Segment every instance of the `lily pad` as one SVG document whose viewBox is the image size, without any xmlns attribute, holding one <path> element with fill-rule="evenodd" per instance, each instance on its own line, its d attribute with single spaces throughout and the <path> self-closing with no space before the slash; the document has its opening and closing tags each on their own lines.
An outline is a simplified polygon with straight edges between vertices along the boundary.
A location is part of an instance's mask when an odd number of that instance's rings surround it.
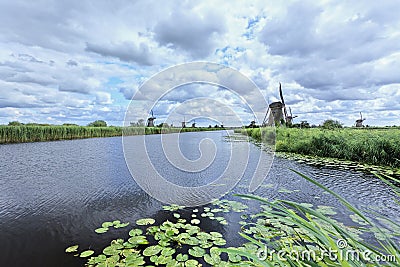
<svg viewBox="0 0 400 267">
<path fill-rule="evenodd" d="M 65 249 L 65 252 L 68 253 L 76 252 L 78 250 L 79 246 L 80 245 L 74 245 L 72 246 L 71 246 Z"/>
<path fill-rule="evenodd" d="M 147 248 L 143 250 L 143 255 L 146 256 L 151 256 L 156 255 L 161 252 L 163 248 L 162 247 L 158 245 L 154 245 L 154 246 L 147 247 Z"/>
<path fill-rule="evenodd" d="M 206 252 L 205 249 L 204 249 L 200 247 L 193 247 L 188 250 L 188 252 L 191 256 L 198 257 L 202 257 L 204 256 Z"/>
<path fill-rule="evenodd" d="M 129 225 L 129 222 L 125 223 L 122 223 L 114 225 L 114 228 L 118 229 L 119 228 L 123 228 Z"/>
<path fill-rule="evenodd" d="M 106 233 L 108 230 L 108 228 L 101 227 L 103 228 L 99 228 L 95 229 L 95 232 L 99 234 Z"/>
<path fill-rule="evenodd" d="M 191 223 L 196 225 L 199 224 L 200 224 L 200 220 L 198 219 L 193 219 L 192 218 Z"/>
<path fill-rule="evenodd" d="M 114 224 L 112 225 L 117 225 L 121 223 L 119 220 L 116 220 L 112 222 Z"/>
<path fill-rule="evenodd" d="M 187 267 L 195 267 L 200 266 L 198 261 L 193 259 L 191 259 L 187 261 L 186 260 L 185 265 Z"/>
<path fill-rule="evenodd" d="M 88 257 L 94 254 L 94 251 L 92 250 L 88 250 L 81 252 L 80 257 L 83 258 Z"/>
<path fill-rule="evenodd" d="M 113 226 L 113 223 L 111 222 L 104 222 L 103 224 L 102 222 L 102 227 L 105 228 L 107 228 Z"/>
<path fill-rule="evenodd" d="M 140 219 L 136 221 L 136 224 L 139 225 L 151 225 L 155 223 L 155 220 L 151 218 L 143 218 L 145 219 Z"/>
<path fill-rule="evenodd" d="M 131 237 L 140 235 L 144 232 L 140 229 L 133 229 L 131 230 L 130 230 L 129 234 Z"/>
<path fill-rule="evenodd" d="M 176 258 L 177 261 L 184 262 L 188 260 L 188 255 L 186 254 L 181 254 L 181 253 L 177 255 Z"/>
</svg>

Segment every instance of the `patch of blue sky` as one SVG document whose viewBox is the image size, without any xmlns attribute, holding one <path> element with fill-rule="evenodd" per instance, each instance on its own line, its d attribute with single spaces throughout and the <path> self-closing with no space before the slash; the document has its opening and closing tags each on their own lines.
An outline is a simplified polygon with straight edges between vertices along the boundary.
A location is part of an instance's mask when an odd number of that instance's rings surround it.
<svg viewBox="0 0 400 267">
<path fill-rule="evenodd" d="M 255 38 L 254 30 L 257 26 L 257 25 L 263 17 L 264 16 L 257 16 L 253 18 L 248 18 L 248 24 L 246 28 L 246 31 L 241 35 L 245 37 L 246 37 L 247 40 L 250 40 Z"/>
<path fill-rule="evenodd" d="M 115 77 L 110 77 L 105 85 L 105 86 L 107 90 L 106 91 L 111 94 L 111 98 L 113 101 L 113 105 L 127 106 L 127 105 L 129 102 L 120 91 L 120 86 L 124 81 L 119 77 L 117 77 L 113 76 Z"/>
</svg>

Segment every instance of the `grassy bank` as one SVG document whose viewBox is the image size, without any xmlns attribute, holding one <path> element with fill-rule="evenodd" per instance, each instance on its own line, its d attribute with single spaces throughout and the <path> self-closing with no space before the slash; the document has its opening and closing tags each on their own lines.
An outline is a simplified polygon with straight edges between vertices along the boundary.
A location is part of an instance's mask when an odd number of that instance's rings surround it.
<svg viewBox="0 0 400 267">
<path fill-rule="evenodd" d="M 398 168 L 400 165 L 400 129 L 357 129 L 347 128 L 331 130 L 316 128 L 307 129 L 285 128 L 276 128 L 276 152 L 287 152 L 322 157 L 329 157 L 377 165 L 384 165 Z M 260 141 L 266 137 L 272 130 L 265 128 L 256 128 L 252 129 L 244 129 L 240 131 Z"/>
<path fill-rule="evenodd" d="M 45 141 L 66 140 L 87 138 L 106 137 L 121 136 L 123 132 L 126 135 L 153 134 L 168 133 L 185 132 L 200 131 L 221 130 L 221 128 L 178 128 L 142 127 L 125 127 L 127 128 L 113 126 L 105 127 L 74 126 L 28 126 L 25 125 L 21 126 L 0 126 L 0 144 L 9 143 L 38 142 Z"/>
</svg>

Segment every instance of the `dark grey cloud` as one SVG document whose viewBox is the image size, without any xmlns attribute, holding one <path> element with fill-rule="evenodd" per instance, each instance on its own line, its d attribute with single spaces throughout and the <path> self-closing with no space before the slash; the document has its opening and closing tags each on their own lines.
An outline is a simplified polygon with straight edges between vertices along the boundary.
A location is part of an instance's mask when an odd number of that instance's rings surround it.
<svg viewBox="0 0 400 267">
<path fill-rule="evenodd" d="M 112 44 L 113 43 L 105 44 L 101 44 L 87 43 L 85 50 L 89 52 L 93 52 L 100 55 L 107 57 L 112 57 L 117 58 L 122 61 L 130 62 L 134 62 L 140 65 L 150 65 L 154 64 L 154 60 L 150 50 L 148 46 L 144 43 L 137 44 L 130 42 L 122 42 L 124 43 Z"/>
<path fill-rule="evenodd" d="M 58 51 L 67 49 L 76 51 L 76 49 L 79 45 L 82 34 L 73 23 L 74 12 L 84 5 L 82 2 L 70 1 L 66 2 L 62 1 L 44 1 L 37 3 L 26 1 L 0 1 L 0 8 L 2 14 L 0 17 L 0 29 L 2 33 L 0 36 L 0 41 L 14 42 L 34 47 L 36 46 L 53 49 Z"/>
<path fill-rule="evenodd" d="M 11 56 L 12 56 L 22 61 L 25 61 L 39 63 L 45 63 L 42 61 L 37 59 L 33 56 L 28 54 L 20 54 L 16 55 L 12 54 Z"/>
<path fill-rule="evenodd" d="M 279 17 L 275 18 L 267 23 L 261 33 L 259 39 L 268 46 L 268 52 L 273 55 L 304 55 L 309 54 L 317 47 L 317 42 L 315 34 L 315 30 L 317 23 L 317 18 L 321 12 L 321 9 L 313 5 L 308 4 L 302 1 L 300 2 L 296 2 L 287 8 L 286 14 L 279 14 Z"/>
<path fill-rule="evenodd" d="M 398 63 L 400 47 L 400 35 L 395 33 L 400 25 L 400 21 L 393 11 L 383 12 L 388 6 L 400 12 L 400 5 L 394 5 L 394 1 L 384 1 L 384 3 L 357 4 L 353 3 L 344 3 L 340 5 L 320 5 L 316 2 L 306 1 L 297 1 L 285 7 L 283 12 L 270 17 L 260 33 L 259 38 L 266 46 L 268 51 L 271 55 L 280 57 L 280 62 L 273 71 L 274 75 L 283 77 L 287 80 L 296 82 L 303 87 L 318 90 L 313 92 L 316 97 L 327 101 L 340 100 L 361 100 L 370 99 L 371 95 L 362 90 L 367 88 L 367 92 L 373 92 L 377 86 L 400 83 L 400 78 L 397 71 L 400 67 Z M 352 93 L 358 91 L 357 95 Z"/>
<path fill-rule="evenodd" d="M 40 101 L 38 101 L 37 97 L 23 92 L 24 91 L 14 88 L 7 88 L 4 84 L 0 84 L 0 108 L 36 108 L 41 106 Z"/>
<path fill-rule="evenodd" d="M 216 39 L 218 35 L 225 32 L 225 23 L 220 16 L 211 12 L 201 15 L 191 11 L 186 11 L 178 10 L 171 13 L 169 17 L 158 22 L 154 28 L 155 40 L 159 42 L 161 45 L 182 50 L 186 52 L 194 58 L 198 59 L 206 56 L 213 52 L 216 46 Z"/>
<path fill-rule="evenodd" d="M 314 56 L 326 60 L 342 59 L 350 63 L 358 63 L 367 62 L 381 57 L 399 49 L 399 36 L 391 36 L 387 30 L 399 23 L 398 18 L 392 18 L 391 21 L 382 20 L 383 13 L 372 12 L 374 5 L 365 5 L 364 9 L 360 8 L 360 11 L 353 6 L 344 4 L 337 7 L 338 10 L 343 9 L 343 13 L 349 8 L 351 14 L 335 14 L 337 17 L 330 13 L 335 6 L 331 7 L 327 7 L 319 6 L 318 3 L 310 1 L 298 1 L 286 7 L 286 12 L 272 18 L 266 24 L 260 34 L 259 39 L 267 45 L 269 53 L 273 55 L 289 56 L 294 57 L 307 57 Z M 400 13 L 400 8 L 398 4 L 397 7 L 393 6 Z"/>
<path fill-rule="evenodd" d="M 68 67 L 69 66 L 78 66 L 78 62 L 74 61 L 75 60 L 70 60 L 66 63 Z"/>
<path fill-rule="evenodd" d="M 67 80 L 65 81 L 60 83 L 58 87 L 58 90 L 62 92 L 72 92 L 77 93 L 86 94 L 90 93 L 91 89 L 91 87 L 84 81 Z"/>
<path fill-rule="evenodd" d="M 8 82 L 28 83 L 33 83 L 45 86 L 48 85 L 53 84 L 57 81 L 56 80 L 42 75 L 38 75 L 38 73 L 15 73 L 14 75 L 5 79 L 4 80 Z"/>
</svg>

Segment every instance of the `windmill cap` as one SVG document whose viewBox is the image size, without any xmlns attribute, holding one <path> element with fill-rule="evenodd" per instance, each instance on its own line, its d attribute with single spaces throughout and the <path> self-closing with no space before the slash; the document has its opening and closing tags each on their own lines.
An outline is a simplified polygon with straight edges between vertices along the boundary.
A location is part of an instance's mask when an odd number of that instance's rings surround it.
<svg viewBox="0 0 400 267">
<path fill-rule="evenodd" d="M 269 105 L 269 106 L 271 109 L 274 108 L 282 108 L 283 106 L 284 105 L 280 102 L 274 102 Z"/>
</svg>

